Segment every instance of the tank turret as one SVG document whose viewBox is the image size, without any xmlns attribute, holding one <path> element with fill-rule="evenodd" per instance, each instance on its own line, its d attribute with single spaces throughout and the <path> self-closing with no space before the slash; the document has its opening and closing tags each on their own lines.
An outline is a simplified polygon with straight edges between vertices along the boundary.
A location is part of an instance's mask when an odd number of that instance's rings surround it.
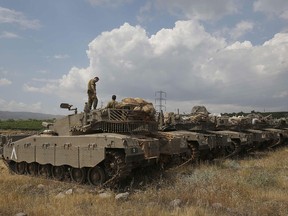
<svg viewBox="0 0 288 216">
<path fill-rule="evenodd" d="M 123 101 L 117 105 L 117 108 L 113 109 L 108 108 L 92 110 L 91 111 L 84 108 L 84 112 L 77 113 L 77 108 L 72 109 L 72 105 L 66 103 L 62 103 L 59 107 L 75 111 L 74 114 L 71 114 L 61 119 L 58 119 L 55 123 L 48 125 L 47 129 L 54 132 L 58 135 L 76 135 L 85 134 L 100 133 L 104 132 L 109 133 L 138 133 L 153 132 L 157 131 L 157 123 L 155 119 L 155 111 L 153 105 L 149 104 L 142 99 L 140 103 L 135 100 L 131 102 L 131 98 L 130 101 L 126 100 Z"/>
</svg>

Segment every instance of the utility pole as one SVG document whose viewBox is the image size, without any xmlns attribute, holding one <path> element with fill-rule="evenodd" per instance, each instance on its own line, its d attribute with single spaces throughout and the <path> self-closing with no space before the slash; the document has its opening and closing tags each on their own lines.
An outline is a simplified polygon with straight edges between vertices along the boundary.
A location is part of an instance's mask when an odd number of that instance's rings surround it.
<svg viewBox="0 0 288 216">
<path fill-rule="evenodd" d="M 163 101 L 166 105 L 166 96 L 167 96 L 166 92 L 160 90 L 160 91 L 155 92 L 155 107 L 159 107 L 158 113 L 159 111 L 159 113 L 164 110 L 163 109 L 163 107 L 166 112 L 166 107 L 167 106 L 163 105 Z M 159 105 L 158 103 L 159 101 Z"/>
</svg>

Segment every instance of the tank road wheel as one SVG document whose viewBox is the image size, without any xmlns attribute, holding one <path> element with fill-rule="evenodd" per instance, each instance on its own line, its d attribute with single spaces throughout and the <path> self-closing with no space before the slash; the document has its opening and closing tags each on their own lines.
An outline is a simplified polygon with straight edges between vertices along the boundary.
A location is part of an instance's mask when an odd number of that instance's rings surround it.
<svg viewBox="0 0 288 216">
<path fill-rule="evenodd" d="M 281 134 L 279 134 L 279 138 L 278 138 L 272 142 L 271 143 L 268 147 L 269 149 L 273 149 L 273 148 L 281 146 L 284 142 L 283 135 Z"/>
<path fill-rule="evenodd" d="M 97 166 L 90 168 L 88 172 L 88 180 L 91 185 L 97 186 L 103 184 L 105 181 L 105 175 L 104 171 L 101 167 Z"/>
<path fill-rule="evenodd" d="M 38 173 L 41 177 L 42 176 L 46 178 L 49 178 L 51 175 L 51 165 L 45 164 L 47 165 L 39 165 L 38 169 Z"/>
<path fill-rule="evenodd" d="M 225 150 L 227 154 L 226 158 L 227 157 L 233 156 L 236 155 L 239 151 L 240 153 L 241 147 L 241 145 L 236 141 L 232 141 L 230 145 L 225 147 Z"/>
<path fill-rule="evenodd" d="M 53 166 L 52 169 L 52 177 L 57 180 L 61 181 L 65 176 L 65 170 L 64 166 Z"/>
<path fill-rule="evenodd" d="M 86 172 L 85 168 L 71 168 L 70 175 L 72 180 L 77 183 L 79 184 L 83 184 L 85 182 L 86 178 Z"/>
<path fill-rule="evenodd" d="M 21 163 L 16 163 L 15 169 L 16 173 L 21 175 L 25 174 L 27 166 L 27 163 L 25 162 L 19 162 Z"/>
<path fill-rule="evenodd" d="M 121 175 L 122 171 L 125 169 L 126 165 L 125 160 L 125 156 L 119 152 L 107 152 L 106 154 L 106 158 L 104 162 L 105 170 L 109 178 L 113 177 L 116 175 Z"/>
<path fill-rule="evenodd" d="M 29 175 L 36 176 L 38 173 L 38 164 L 35 162 L 31 162 L 33 163 L 29 163 L 27 166 L 27 172 Z"/>
</svg>

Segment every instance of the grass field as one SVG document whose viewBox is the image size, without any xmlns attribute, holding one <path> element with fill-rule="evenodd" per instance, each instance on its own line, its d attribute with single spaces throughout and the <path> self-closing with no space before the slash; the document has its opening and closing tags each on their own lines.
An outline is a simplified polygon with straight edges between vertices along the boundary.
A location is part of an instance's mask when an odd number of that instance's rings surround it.
<svg viewBox="0 0 288 216">
<path fill-rule="evenodd" d="M 187 166 L 170 170 L 160 175 L 149 169 L 142 172 L 140 176 L 135 174 L 136 181 L 132 184 L 132 177 L 127 184 L 127 188 L 123 191 L 97 188 L 86 185 L 80 185 L 24 176 L 11 175 L 1 160 L 0 165 L 0 215 L 13 215 L 22 212 L 30 216 L 73 215 L 135 215 L 139 216 L 154 215 L 181 215 L 185 216 L 198 215 L 275 215 L 288 215 L 288 148 L 283 148 L 273 152 L 264 152 L 249 156 L 244 159 L 219 161 L 212 164 L 202 164 L 195 166 Z M 115 200 L 117 193 L 129 191 L 129 198 L 122 200 Z"/>
<path fill-rule="evenodd" d="M 23 130 L 27 131 L 34 130 L 38 131 L 42 129 L 44 129 L 43 128 L 42 124 L 43 120 L 35 120 L 31 119 L 27 120 L 15 120 L 11 119 L 9 120 L 5 120 L 7 121 L 0 120 L 0 129 L 3 130 Z M 53 120 L 46 120 L 50 122 Z"/>
</svg>

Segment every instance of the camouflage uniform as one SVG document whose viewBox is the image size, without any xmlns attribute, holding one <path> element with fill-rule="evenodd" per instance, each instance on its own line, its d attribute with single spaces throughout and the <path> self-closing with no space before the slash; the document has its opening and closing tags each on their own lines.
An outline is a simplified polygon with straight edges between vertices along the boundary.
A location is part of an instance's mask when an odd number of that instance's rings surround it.
<svg viewBox="0 0 288 216">
<path fill-rule="evenodd" d="M 88 88 L 87 92 L 88 96 L 88 108 L 91 110 L 93 104 L 93 109 L 96 109 L 98 103 L 98 99 L 96 93 L 96 83 L 99 79 L 98 77 L 96 78 L 96 77 L 94 78 L 90 80 L 89 80 L 88 84 Z"/>
<path fill-rule="evenodd" d="M 106 107 L 106 108 L 110 108 L 115 109 L 117 104 L 116 100 L 116 96 L 114 94 L 112 97 L 112 101 L 108 102 L 107 106 Z"/>
</svg>

